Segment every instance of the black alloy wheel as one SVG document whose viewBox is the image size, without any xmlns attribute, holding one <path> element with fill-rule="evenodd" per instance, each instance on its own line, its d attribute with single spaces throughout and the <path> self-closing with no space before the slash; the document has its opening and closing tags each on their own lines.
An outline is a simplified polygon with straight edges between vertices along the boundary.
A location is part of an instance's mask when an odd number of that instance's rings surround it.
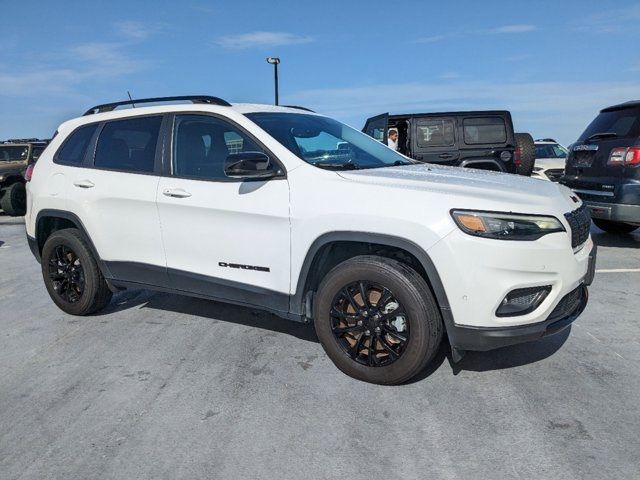
<svg viewBox="0 0 640 480">
<path fill-rule="evenodd" d="M 406 312 L 400 303 L 389 289 L 376 283 L 360 280 L 347 285 L 335 295 L 330 313 L 332 321 L 332 330 L 337 342 L 351 359 L 363 365 L 378 367 L 390 365 L 401 357 L 405 350 L 409 340 L 409 320 Z"/>
<path fill-rule="evenodd" d="M 49 259 L 49 277 L 56 293 L 65 301 L 69 303 L 75 303 L 79 301 L 85 289 L 85 279 L 83 267 L 76 253 L 68 247 L 64 245 L 58 245 L 54 249 Z"/>
</svg>

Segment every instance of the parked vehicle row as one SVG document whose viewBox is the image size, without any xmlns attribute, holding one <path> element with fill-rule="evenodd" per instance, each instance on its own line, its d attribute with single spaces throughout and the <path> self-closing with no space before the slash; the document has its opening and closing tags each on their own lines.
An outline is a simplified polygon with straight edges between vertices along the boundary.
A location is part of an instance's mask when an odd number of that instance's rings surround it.
<svg viewBox="0 0 640 480">
<path fill-rule="evenodd" d="M 26 194 L 24 173 L 28 166 L 35 163 L 47 145 L 48 140 L 31 139 L 13 139 L 0 142 L 0 208 L 6 214 L 12 216 L 21 216 L 25 214 L 26 208 Z"/>
<path fill-rule="evenodd" d="M 520 174 L 529 176 L 533 169 L 535 159 L 534 142 L 529 134 L 515 133 L 510 112 L 506 111 L 468 111 L 412 114 L 390 114 L 386 113 L 369 118 L 366 122 L 363 131 L 380 142 L 387 144 L 404 155 L 420 162 Z"/>
<path fill-rule="evenodd" d="M 290 320 L 313 321 L 321 345 L 338 368 L 356 378 L 380 384 L 399 384 L 413 377 L 432 360 L 446 334 L 456 362 L 466 350 L 487 350 L 551 335 L 566 328 L 584 310 L 595 269 L 596 248 L 589 235 L 590 219 L 586 208 L 575 194 L 560 184 L 522 177 L 418 162 L 335 120 L 304 109 L 245 104 L 231 104 L 219 98 L 206 96 L 137 100 L 95 106 L 83 116 L 63 123 L 36 165 L 28 167 L 26 230 L 30 248 L 41 264 L 44 283 L 54 303 L 66 313 L 85 316 L 106 307 L 114 291 L 141 287 L 231 302 L 265 309 Z M 469 138 L 495 140 L 486 144 L 485 161 L 513 165 L 516 143 L 504 113 L 490 118 L 471 115 L 431 124 L 410 117 L 415 146 L 443 134 L 460 147 L 459 161 L 465 161 Z M 143 107 L 159 100 L 190 103 Z M 135 102 L 136 109 L 116 109 Z"/>
</svg>

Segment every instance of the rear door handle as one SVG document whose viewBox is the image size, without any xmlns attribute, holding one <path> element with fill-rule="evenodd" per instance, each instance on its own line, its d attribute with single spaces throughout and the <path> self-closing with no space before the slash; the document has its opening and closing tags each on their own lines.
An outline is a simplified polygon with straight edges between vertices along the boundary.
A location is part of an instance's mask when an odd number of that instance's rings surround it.
<svg viewBox="0 0 640 480">
<path fill-rule="evenodd" d="M 192 194 L 180 188 L 176 188 L 174 189 L 166 189 L 162 191 L 163 195 L 174 198 L 187 198 L 191 196 Z"/>
<path fill-rule="evenodd" d="M 85 189 L 92 188 L 96 185 L 95 184 L 89 180 L 84 180 L 74 181 L 74 186 Z"/>
<path fill-rule="evenodd" d="M 439 155 L 439 158 L 445 159 L 449 159 L 454 157 L 454 155 L 447 153 L 443 153 Z"/>
</svg>

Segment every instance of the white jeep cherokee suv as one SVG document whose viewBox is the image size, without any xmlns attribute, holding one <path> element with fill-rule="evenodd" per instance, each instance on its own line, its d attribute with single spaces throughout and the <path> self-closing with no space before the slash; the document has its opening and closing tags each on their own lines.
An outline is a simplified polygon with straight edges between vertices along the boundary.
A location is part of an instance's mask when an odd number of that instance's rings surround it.
<svg viewBox="0 0 640 480">
<path fill-rule="evenodd" d="M 564 329 L 584 310 L 595 263 L 595 247 L 589 235 L 590 216 L 578 198 L 563 186 L 512 175 L 415 163 L 353 128 L 305 109 L 229 103 L 218 98 L 206 96 L 135 100 L 135 105 L 162 100 L 185 100 L 191 103 L 115 110 L 126 101 L 94 107 L 81 117 L 63 123 L 35 167 L 29 171 L 26 229 L 30 247 L 41 264 L 45 285 L 54 302 L 68 314 L 87 315 L 106 307 L 114 291 L 139 287 L 203 297 L 265 309 L 288 319 L 314 322 L 319 341 L 338 368 L 357 379 L 384 384 L 403 383 L 419 372 L 433 358 L 446 332 L 456 361 L 465 350 L 486 350 L 539 338 Z"/>
</svg>

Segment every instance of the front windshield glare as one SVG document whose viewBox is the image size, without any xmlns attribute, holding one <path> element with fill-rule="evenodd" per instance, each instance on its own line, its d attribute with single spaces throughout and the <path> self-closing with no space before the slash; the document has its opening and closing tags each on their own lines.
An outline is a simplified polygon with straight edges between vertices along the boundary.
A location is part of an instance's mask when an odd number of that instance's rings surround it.
<svg viewBox="0 0 640 480">
<path fill-rule="evenodd" d="M 413 162 L 370 137 L 348 126 L 330 118 L 308 114 L 259 112 L 247 114 L 249 118 L 293 153 L 306 162 L 321 168 L 332 169 L 362 169 L 401 165 L 407 165 Z"/>
</svg>

